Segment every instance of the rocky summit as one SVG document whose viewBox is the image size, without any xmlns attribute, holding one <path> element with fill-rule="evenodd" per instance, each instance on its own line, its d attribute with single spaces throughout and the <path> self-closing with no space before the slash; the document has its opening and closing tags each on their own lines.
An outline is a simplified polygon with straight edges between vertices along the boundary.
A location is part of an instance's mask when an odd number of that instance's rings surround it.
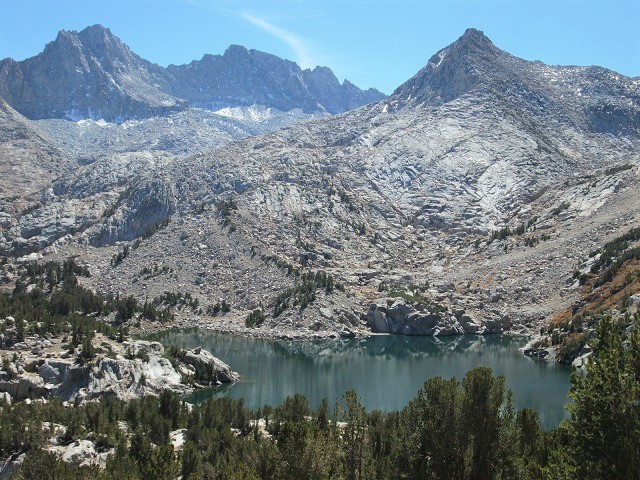
<svg viewBox="0 0 640 480">
<path fill-rule="evenodd" d="M 8 108 L 2 124 L 4 152 L 25 152 L 11 161 L 23 162 L 6 177 L 8 184 L 25 169 L 38 176 L 39 188 L 20 212 L 4 201 L 0 250 L 17 260 L 75 258 L 92 272 L 83 282 L 94 290 L 172 305 L 176 325 L 206 327 L 267 336 L 351 335 L 375 331 L 411 334 L 534 332 L 581 295 L 575 271 L 585 270 L 590 252 L 639 223 L 638 185 L 640 134 L 640 81 L 599 67 L 550 66 L 517 58 L 495 46 L 483 33 L 472 29 L 431 57 L 425 67 L 387 98 L 363 93 L 347 83 L 339 84 L 327 69 L 302 71 L 292 63 L 234 45 L 221 56 L 205 56 L 201 61 L 164 70 L 135 56 L 105 29 L 92 27 L 79 33 L 64 33 L 39 56 L 21 63 L 3 61 L 0 78 L 2 96 L 26 117 L 63 116 L 69 111 L 102 112 L 97 104 L 76 104 L 73 95 L 52 95 L 52 103 L 42 103 L 37 64 L 63 47 L 74 53 L 79 78 L 100 79 L 96 69 L 135 67 L 138 75 L 113 93 L 111 117 L 162 115 L 153 121 L 177 126 L 181 108 L 227 101 L 226 118 L 251 116 L 239 98 L 255 98 L 266 103 L 265 91 L 273 92 L 273 108 L 336 113 L 224 139 L 214 146 L 203 141 L 191 150 L 175 132 L 168 148 L 157 148 L 158 133 L 138 125 L 131 136 L 120 126 L 91 125 L 100 150 L 87 161 L 87 143 L 54 133 L 56 128 L 28 120 Z M 258 90 L 242 80 L 259 72 L 272 74 Z M 45 174 L 53 160 L 65 167 L 63 176 Z M 97 47 L 113 49 L 113 55 L 97 63 Z M 70 92 L 67 85 L 53 81 L 46 92 Z M 90 93 L 81 102 L 101 102 L 92 90 L 77 90 Z M 180 131 L 205 123 L 189 118 Z M 40 171 L 29 161 L 35 154 L 44 164 Z M 19 127 L 24 139 L 14 140 L 9 133 Z M 212 79 L 207 88 L 197 89 L 200 79 Z"/>
</svg>

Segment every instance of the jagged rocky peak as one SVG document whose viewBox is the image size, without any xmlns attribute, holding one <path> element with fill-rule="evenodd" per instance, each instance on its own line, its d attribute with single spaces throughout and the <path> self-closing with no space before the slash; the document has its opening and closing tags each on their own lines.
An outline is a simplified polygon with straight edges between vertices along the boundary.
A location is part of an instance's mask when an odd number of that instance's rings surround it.
<svg viewBox="0 0 640 480">
<path fill-rule="evenodd" d="M 93 25 L 78 32 L 74 31 L 61 30 L 54 41 L 47 44 L 42 54 L 25 61 L 37 67 L 46 60 L 55 58 L 63 62 L 63 67 L 69 63 L 75 63 L 83 67 L 83 70 L 88 72 L 100 68 L 105 70 L 114 69 L 122 71 L 131 68 L 145 68 L 153 64 L 141 65 L 144 61 L 136 55 L 117 37 L 107 28 L 100 25 Z M 74 72 L 64 72 L 70 74 Z"/>
<path fill-rule="evenodd" d="M 413 77 L 396 89 L 394 93 L 395 100 L 400 104 L 413 103 L 423 103 L 436 105 L 450 101 L 472 89 L 484 76 L 491 73 L 492 65 L 504 52 L 497 48 L 483 32 L 470 28 L 457 40 L 431 57 L 426 66 Z"/>
<path fill-rule="evenodd" d="M 481 31 L 474 28 L 468 28 L 460 38 L 449 47 L 451 52 L 456 50 L 484 54 L 497 54 L 499 51 L 488 37 Z"/>
<path fill-rule="evenodd" d="M 94 25 L 79 32 L 61 30 L 53 42 L 48 43 L 43 52 L 31 58 L 18 62 L 3 60 L 0 64 L 0 95 L 14 108 L 30 119 L 51 118 L 89 118 L 113 121 L 164 114 L 187 106 L 185 102 L 166 93 L 167 85 L 164 69 L 143 59 L 131 52 L 129 48 L 107 29 L 99 25 Z"/>
<path fill-rule="evenodd" d="M 125 44 L 108 29 L 100 25 L 93 25 L 82 30 L 77 35 L 83 46 L 95 56 L 102 64 L 106 61 L 110 62 L 111 66 L 121 68 L 140 62 L 141 59 L 131 51 L 127 45 Z"/>
<path fill-rule="evenodd" d="M 82 30 L 77 34 L 85 46 L 95 49 L 104 49 L 114 47 L 129 49 L 110 31 L 112 30 L 99 24 L 94 24 L 96 25 L 89 26 Z"/>
<path fill-rule="evenodd" d="M 241 45 L 236 44 L 232 44 L 224 51 L 223 58 L 231 59 L 244 58 L 248 58 L 251 56 L 256 56 L 260 54 L 277 58 L 273 55 L 267 54 L 267 53 L 252 49 L 251 50 Z"/>
<path fill-rule="evenodd" d="M 39 69 L 43 64 L 48 65 L 52 62 L 58 62 L 57 70 L 54 69 L 53 82 L 57 76 L 75 77 L 98 72 L 100 70 L 112 71 L 112 69 L 119 71 L 138 67 L 141 59 L 133 54 L 128 47 L 124 44 L 106 28 L 99 25 L 94 25 L 79 32 L 73 31 L 61 30 L 54 41 L 47 44 L 41 54 L 25 61 L 35 69 Z"/>
</svg>

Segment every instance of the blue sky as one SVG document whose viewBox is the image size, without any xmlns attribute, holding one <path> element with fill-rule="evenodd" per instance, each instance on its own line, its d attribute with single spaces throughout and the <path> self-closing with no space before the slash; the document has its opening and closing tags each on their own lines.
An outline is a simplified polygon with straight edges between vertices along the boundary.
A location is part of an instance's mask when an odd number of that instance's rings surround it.
<svg viewBox="0 0 640 480">
<path fill-rule="evenodd" d="M 0 58 L 10 57 L 19 60 L 38 54 L 47 42 L 52 41 L 60 29 L 77 30 L 98 23 L 108 27 L 139 55 L 161 65 L 186 63 L 202 57 L 203 53 L 222 54 L 229 44 L 240 44 L 296 61 L 304 67 L 329 66 L 341 80 L 347 78 L 360 87 L 375 87 L 388 94 L 424 66 L 432 54 L 455 40 L 469 27 L 481 29 L 498 47 L 529 60 L 540 60 L 549 64 L 600 65 L 629 76 L 640 76 L 640 0 L 394 0 L 274 0 L 270 1 L 246 0 L 0 0 Z"/>
</svg>

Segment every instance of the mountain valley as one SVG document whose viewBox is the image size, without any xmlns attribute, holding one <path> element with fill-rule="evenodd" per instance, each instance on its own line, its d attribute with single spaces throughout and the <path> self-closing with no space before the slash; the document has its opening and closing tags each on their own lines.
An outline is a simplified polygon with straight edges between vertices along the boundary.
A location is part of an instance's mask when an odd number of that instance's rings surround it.
<svg viewBox="0 0 640 480">
<path fill-rule="evenodd" d="M 162 69 L 136 56 L 106 29 L 92 27 L 77 34 L 64 32 L 40 55 L 19 64 L 3 61 L 0 94 L 31 120 L 4 104 L 2 130 L 4 179 L 0 244 L 3 254 L 18 259 L 62 259 L 72 256 L 90 268 L 92 277 L 81 280 L 97 291 L 160 302 L 166 291 L 197 297 L 198 307 L 176 309 L 178 323 L 266 336 L 314 336 L 365 334 L 374 331 L 414 334 L 488 333 L 509 331 L 532 334 L 544 327 L 551 316 L 577 301 L 581 291 L 574 275 L 590 252 L 637 225 L 640 205 L 637 198 L 640 131 L 640 82 L 598 67 L 554 67 L 519 59 L 497 48 L 482 32 L 471 29 L 451 45 L 433 55 L 424 68 L 387 98 L 361 93 L 341 97 L 331 79 L 312 107 L 304 96 L 294 104 L 264 103 L 263 93 L 215 82 L 200 98 L 185 79 L 183 91 L 171 90 L 169 76 L 193 74 L 192 83 L 221 71 L 233 76 L 251 60 L 266 72 L 275 61 L 274 75 L 301 75 L 299 67 L 241 47 L 232 47 L 222 56 L 208 56 L 187 66 Z M 68 62 L 93 62 L 88 71 L 117 72 L 130 83 L 117 88 L 135 101 L 110 112 L 54 92 L 61 105 L 43 111 L 13 94 L 18 69 L 40 70 L 39 63 L 55 53 L 63 69 Z M 330 74 L 318 68 L 301 74 L 312 86 Z M 16 188 L 23 177 L 28 172 L 33 189 Z M 102 89 L 78 77 L 77 88 Z M 156 92 L 140 88 L 151 78 L 159 86 Z M 249 101 L 231 100 L 227 87 Z M 230 305 L 230 311 L 219 316 L 220 302 Z M 68 112 L 91 117 L 69 120 Z M 100 63 L 99 47 L 110 54 Z M 237 68 L 228 66 L 236 57 L 241 59 Z M 140 73 L 136 79 L 125 73 L 132 69 Z M 60 81 L 59 92 L 73 84 Z M 87 102 L 102 101 L 89 93 Z M 215 110 L 198 109 L 208 102 Z"/>
</svg>

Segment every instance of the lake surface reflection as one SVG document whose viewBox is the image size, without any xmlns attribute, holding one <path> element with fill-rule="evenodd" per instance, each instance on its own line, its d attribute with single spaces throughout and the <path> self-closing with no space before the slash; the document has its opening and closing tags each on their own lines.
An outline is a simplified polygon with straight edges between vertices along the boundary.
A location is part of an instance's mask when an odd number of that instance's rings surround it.
<svg viewBox="0 0 640 480">
<path fill-rule="evenodd" d="M 490 367 L 495 373 L 505 375 L 507 385 L 512 389 L 517 408 L 527 407 L 537 410 L 544 428 L 552 428 L 568 415 L 563 407 L 568 401 L 570 367 L 552 364 L 523 356 L 517 349 L 526 342 L 521 338 L 506 336 L 413 337 L 380 335 L 357 339 L 315 340 L 297 341 L 263 340 L 201 330 L 163 332 L 148 338 L 185 348 L 203 347 L 228 364 L 241 375 L 241 381 L 233 385 L 201 390 L 190 396 L 189 401 L 199 403 L 213 397 L 226 396 L 245 399 L 247 406 L 254 409 L 267 404 L 278 405 L 289 395 L 299 393 L 307 396 L 313 406 L 318 406 L 325 396 L 333 404 L 348 390 L 355 389 L 367 410 L 379 409 L 385 411 L 402 409 L 416 394 L 426 380 L 435 376 L 462 378 L 471 369 L 480 366 Z"/>
</svg>

